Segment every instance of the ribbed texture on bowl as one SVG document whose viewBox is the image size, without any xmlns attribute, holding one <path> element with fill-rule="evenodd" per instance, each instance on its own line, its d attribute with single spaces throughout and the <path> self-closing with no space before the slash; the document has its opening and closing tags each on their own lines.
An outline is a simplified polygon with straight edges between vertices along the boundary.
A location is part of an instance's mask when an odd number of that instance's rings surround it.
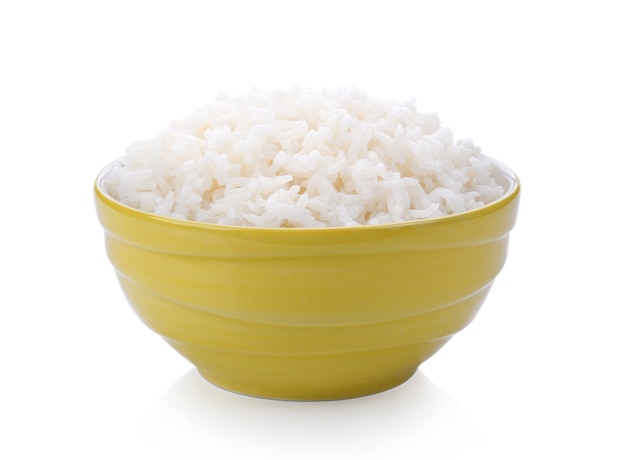
<svg viewBox="0 0 626 460">
<path fill-rule="evenodd" d="M 96 209 L 105 231 L 107 253 L 116 270 L 123 291 L 140 318 L 199 369 L 206 380 L 233 391 L 263 397 L 304 400 L 337 399 L 374 393 L 401 384 L 451 337 L 470 322 L 482 304 L 493 281 L 505 262 L 509 233 L 515 222 L 519 198 L 519 185 L 515 176 L 503 167 L 501 173 L 510 183 L 510 190 L 503 199 L 477 210 L 449 217 L 399 224 L 367 227 L 322 229 L 266 229 L 229 227 L 164 218 L 132 209 L 113 200 L 96 184 Z"/>
</svg>

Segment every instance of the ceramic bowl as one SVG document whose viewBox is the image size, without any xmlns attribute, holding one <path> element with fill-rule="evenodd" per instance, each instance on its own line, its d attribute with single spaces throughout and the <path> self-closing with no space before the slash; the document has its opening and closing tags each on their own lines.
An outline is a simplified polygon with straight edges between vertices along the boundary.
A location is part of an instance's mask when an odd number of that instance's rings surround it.
<svg viewBox="0 0 626 460">
<path fill-rule="evenodd" d="M 128 301 L 142 321 L 194 365 L 205 379 L 220 387 L 246 395 L 291 400 L 328 400 L 361 396 L 387 390 L 407 380 L 419 366 L 473 319 L 505 262 L 510 234 L 516 219 L 520 193 L 519 179 L 507 167 L 497 164 L 497 177 L 507 190 L 502 198 L 479 209 L 450 216 L 402 223 L 346 228 L 274 229 L 225 226 L 174 219 L 143 212 L 115 201 L 100 185 L 109 168 L 103 169 L 95 183 L 96 210 L 105 232 L 106 251 Z"/>
</svg>

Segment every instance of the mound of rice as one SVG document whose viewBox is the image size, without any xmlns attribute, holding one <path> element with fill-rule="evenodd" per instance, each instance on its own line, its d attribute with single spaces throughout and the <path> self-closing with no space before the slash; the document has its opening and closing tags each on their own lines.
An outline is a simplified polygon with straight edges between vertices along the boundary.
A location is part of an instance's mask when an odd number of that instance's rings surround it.
<svg viewBox="0 0 626 460">
<path fill-rule="evenodd" d="M 442 126 L 436 114 L 417 112 L 414 100 L 402 101 L 373 98 L 355 87 L 317 91 L 295 87 L 287 91 L 255 91 L 234 99 L 224 93 L 183 120 L 172 122 L 152 140 L 134 142 L 120 161 L 103 180 L 102 186 L 113 198 L 131 207 L 164 216 L 225 225 L 266 227 L 335 227 L 382 224 L 443 216 L 474 209 L 500 198 L 505 191 L 491 174 L 494 163 L 467 139 L 455 142 L 451 130 Z"/>
</svg>

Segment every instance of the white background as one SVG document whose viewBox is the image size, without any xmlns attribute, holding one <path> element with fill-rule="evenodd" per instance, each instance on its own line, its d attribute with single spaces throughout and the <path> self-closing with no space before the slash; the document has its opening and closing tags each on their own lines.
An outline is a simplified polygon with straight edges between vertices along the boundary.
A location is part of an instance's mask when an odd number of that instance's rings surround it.
<svg viewBox="0 0 626 460">
<path fill-rule="evenodd" d="M 2 299 L 0 314 L 0 457 L 10 459 L 42 458 L 397 459 L 626 458 L 626 449 L 624 245 L 626 126 L 625 14 L 619 2 L 355 1 L 136 1 L 84 2 L 60 0 L 52 2 L 3 2 L 0 8 L 0 167 Z M 506 265 L 477 319 L 424 365 L 412 379 L 394 390 L 361 399 L 322 403 L 288 403 L 238 396 L 206 384 L 187 363 L 136 318 L 121 294 L 104 252 L 103 235 L 93 208 L 92 185 L 97 173 L 136 139 L 151 137 L 172 119 L 183 117 L 224 90 L 236 96 L 253 88 L 284 89 L 296 84 L 317 88 L 355 85 L 376 97 L 416 97 L 419 110 L 436 111 L 459 138 L 470 137 L 487 153 L 508 165 L 522 178 L 522 202 Z"/>
</svg>

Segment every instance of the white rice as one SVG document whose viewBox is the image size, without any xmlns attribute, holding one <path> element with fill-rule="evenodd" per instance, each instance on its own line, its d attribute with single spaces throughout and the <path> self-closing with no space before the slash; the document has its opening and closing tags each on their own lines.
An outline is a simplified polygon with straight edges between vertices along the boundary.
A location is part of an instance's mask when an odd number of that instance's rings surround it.
<svg viewBox="0 0 626 460">
<path fill-rule="evenodd" d="M 317 91 L 296 87 L 286 91 L 255 91 L 234 99 L 223 93 L 212 103 L 200 108 L 184 119 L 172 122 L 152 140 L 134 142 L 120 161 L 103 179 L 103 188 L 115 199 L 131 207 L 164 216 L 225 225 L 267 227 L 335 227 L 382 224 L 450 215 L 478 208 L 501 197 L 505 190 L 491 174 L 494 162 L 468 139 L 455 142 L 451 130 L 441 124 L 436 114 L 418 112 L 413 100 L 403 101 L 374 98 L 354 87 Z"/>
</svg>

